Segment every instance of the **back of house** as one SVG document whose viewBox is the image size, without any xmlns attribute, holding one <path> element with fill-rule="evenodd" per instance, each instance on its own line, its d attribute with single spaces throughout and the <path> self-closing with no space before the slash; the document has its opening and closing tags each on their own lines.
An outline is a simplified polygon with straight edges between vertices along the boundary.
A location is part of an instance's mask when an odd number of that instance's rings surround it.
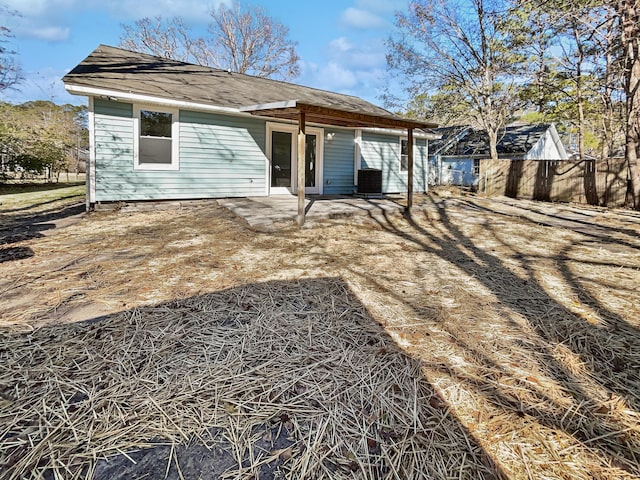
<svg viewBox="0 0 640 480">
<path fill-rule="evenodd" d="M 425 129 L 436 125 L 402 118 L 357 97 L 185 63 L 101 45 L 63 78 L 69 93 L 88 96 L 89 103 L 90 157 L 88 168 L 88 205 L 105 202 L 260 196 L 295 193 L 298 189 L 297 135 L 301 118 L 306 118 L 304 155 L 304 193 L 321 195 L 352 194 L 357 187 L 358 170 L 369 168 L 382 171 L 382 192 L 389 193 L 406 191 L 408 179 L 407 134 L 410 129 L 414 140 L 413 191 L 427 191 L 428 139 L 436 137 Z"/>
</svg>

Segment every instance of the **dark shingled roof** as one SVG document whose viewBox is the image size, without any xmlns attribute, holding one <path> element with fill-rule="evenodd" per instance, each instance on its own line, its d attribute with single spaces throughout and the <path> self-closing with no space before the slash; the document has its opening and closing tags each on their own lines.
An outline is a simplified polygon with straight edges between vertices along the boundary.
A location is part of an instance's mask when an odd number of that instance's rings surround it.
<svg viewBox="0 0 640 480">
<path fill-rule="evenodd" d="M 430 153 L 446 156 L 490 156 L 488 134 L 482 130 L 475 130 L 467 126 L 455 126 L 431 129 L 433 133 L 442 135 L 441 139 L 430 142 Z M 536 125 L 526 125 L 508 126 L 499 132 L 497 150 L 499 155 L 525 155 L 533 147 L 549 128 L 550 124 L 540 124 Z"/>
<path fill-rule="evenodd" d="M 284 82 L 242 74 L 191 64 L 108 46 L 101 45 L 63 78 L 64 84 L 102 89 L 126 93 L 132 93 L 213 106 L 237 108 L 253 105 L 294 100 L 298 102 L 363 114 L 410 121 L 397 116 L 384 109 L 357 97 L 302 86 Z"/>
</svg>

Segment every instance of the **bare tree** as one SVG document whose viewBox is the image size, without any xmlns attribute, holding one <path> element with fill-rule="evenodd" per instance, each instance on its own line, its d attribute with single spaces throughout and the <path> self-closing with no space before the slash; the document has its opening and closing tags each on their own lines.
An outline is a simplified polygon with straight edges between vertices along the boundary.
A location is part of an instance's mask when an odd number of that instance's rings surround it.
<svg viewBox="0 0 640 480">
<path fill-rule="evenodd" d="M 209 31 L 213 36 L 213 58 L 217 67 L 237 72 L 250 74 L 262 77 L 268 77 L 290 79 L 299 75 L 299 58 L 295 50 L 296 43 L 288 39 L 289 28 L 285 26 L 267 15 L 261 7 L 248 5 L 246 8 L 235 2 L 230 8 L 223 4 L 212 10 L 211 14 L 213 21 L 209 26 Z"/>
<path fill-rule="evenodd" d="M 223 5 L 211 10 L 212 22 L 208 25 L 208 30 L 212 37 L 208 39 L 195 36 L 183 20 L 176 16 L 166 21 L 162 17 L 144 18 L 131 25 L 122 25 L 123 33 L 120 39 L 120 45 L 124 48 L 182 61 L 263 77 L 290 79 L 299 75 L 299 58 L 295 49 L 296 43 L 288 39 L 289 29 L 278 21 L 268 16 L 262 8 L 253 6 L 243 8 L 237 2 L 230 7 Z"/>
<path fill-rule="evenodd" d="M 194 38 L 188 27 L 180 17 L 175 17 L 165 20 L 160 16 L 152 18 L 146 17 L 137 21 L 132 25 L 122 25 L 123 31 L 120 40 L 120 46 L 127 49 L 151 54 L 166 58 L 203 65 L 210 65 L 210 56 L 204 38 Z"/>
<path fill-rule="evenodd" d="M 12 36 L 11 30 L 6 25 L 0 25 L 0 91 L 15 88 L 18 83 L 23 80 L 23 73 L 20 65 L 16 58 L 17 52 L 10 47 L 9 43 Z M 16 16 L 19 12 L 10 11 L 4 6 L 0 4 L 0 13 L 3 16 Z"/>
<path fill-rule="evenodd" d="M 401 34 L 396 38 L 389 39 L 388 66 L 406 76 L 409 82 L 408 91 L 414 95 L 435 89 L 450 93 L 455 101 L 462 104 L 475 124 L 488 133 L 491 159 L 497 159 L 498 133 L 518 109 L 521 101 L 516 93 L 518 89 L 518 69 L 521 59 L 512 47 L 509 32 L 501 22 L 508 5 L 500 0 L 423 0 L 410 3 L 408 14 L 398 13 L 395 20 Z"/>
<path fill-rule="evenodd" d="M 624 88 L 626 96 L 626 142 L 625 155 L 627 160 L 631 178 L 631 194 L 635 209 L 640 210 L 640 6 L 636 0 L 618 0 L 617 5 L 617 10 L 621 27 L 621 44 L 623 52 L 624 70 Z"/>
</svg>

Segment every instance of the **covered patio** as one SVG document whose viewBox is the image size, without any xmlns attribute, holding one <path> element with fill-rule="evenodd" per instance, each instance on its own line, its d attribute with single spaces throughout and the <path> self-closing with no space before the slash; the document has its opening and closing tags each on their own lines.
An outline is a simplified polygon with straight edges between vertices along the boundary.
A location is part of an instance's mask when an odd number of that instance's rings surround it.
<svg viewBox="0 0 640 480">
<path fill-rule="evenodd" d="M 407 182 L 406 203 L 405 207 L 399 207 L 409 212 L 413 206 L 414 151 L 414 130 L 438 127 L 435 123 L 410 119 L 389 113 L 371 113 L 357 109 L 353 109 L 318 103 L 303 102 L 298 100 L 283 101 L 242 107 L 238 110 L 253 115 L 281 120 L 296 121 L 298 125 L 297 146 L 297 207 L 294 212 L 296 221 L 300 226 L 304 225 L 308 211 L 305 195 L 305 164 L 306 160 L 305 139 L 307 123 L 355 128 L 390 129 L 405 131 L 407 135 L 408 178 Z M 376 205 L 368 201 L 362 202 L 355 202 L 364 205 Z"/>
</svg>

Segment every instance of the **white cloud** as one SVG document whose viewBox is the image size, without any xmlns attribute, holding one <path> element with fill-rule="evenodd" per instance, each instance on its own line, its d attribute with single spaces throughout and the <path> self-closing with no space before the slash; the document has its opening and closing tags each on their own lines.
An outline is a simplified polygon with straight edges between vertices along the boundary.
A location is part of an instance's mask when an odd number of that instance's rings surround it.
<svg viewBox="0 0 640 480">
<path fill-rule="evenodd" d="M 41 17 L 54 14 L 63 10 L 70 9 L 81 3 L 76 0 L 5 0 L 3 3 L 7 6 L 9 10 L 14 10 L 19 12 L 22 16 L 26 18 Z"/>
<path fill-rule="evenodd" d="M 58 69 L 48 68 L 37 72 L 29 71 L 25 73 L 25 80 L 18 85 L 18 90 L 4 91 L 2 97 L 3 100 L 13 103 L 21 103 L 37 99 L 43 99 L 50 100 L 59 104 L 71 103 L 76 105 L 86 103 L 86 98 L 69 94 L 65 89 L 61 79 L 68 71 Z"/>
<path fill-rule="evenodd" d="M 349 70 L 334 62 L 329 62 L 320 72 L 320 76 L 322 80 L 329 87 L 324 87 L 333 91 L 337 90 L 340 91 L 346 89 L 352 88 L 358 83 L 356 75 L 353 71 Z"/>
<path fill-rule="evenodd" d="M 358 29 L 375 29 L 387 26 L 388 22 L 381 17 L 367 10 L 350 7 L 343 12 L 340 18 L 342 23 L 347 26 Z"/>
<path fill-rule="evenodd" d="M 371 40 L 359 46 L 353 44 L 346 37 L 340 37 L 330 41 L 328 53 L 331 58 L 336 62 L 354 69 L 366 69 L 379 68 L 385 66 L 385 49 L 381 40 Z"/>
<path fill-rule="evenodd" d="M 107 10 L 120 19 L 124 17 L 134 20 L 146 17 L 162 16 L 166 18 L 174 16 L 179 16 L 187 20 L 195 22 L 208 22 L 210 10 L 214 7 L 223 4 L 231 5 L 231 0 L 214 0 L 210 1 L 194 0 L 139 0 L 135 2 L 128 0 L 111 0 L 107 5 Z M 95 8 L 105 4 L 99 0 L 92 0 L 88 3 L 92 3 Z"/>
<path fill-rule="evenodd" d="M 72 16 L 91 11 L 99 12 L 125 22 L 134 21 L 144 17 L 161 16 L 165 17 L 180 16 L 192 23 L 207 23 L 211 7 L 224 3 L 229 4 L 232 0 L 212 0 L 208 2 L 200 0 L 138 0 L 134 2 L 130 0 L 3 0 L 9 12 L 17 11 L 19 15 L 10 15 L 6 18 L 5 23 L 18 37 L 33 38 L 49 41 L 65 41 L 69 38 Z"/>
<path fill-rule="evenodd" d="M 331 51 L 338 51 L 345 52 L 353 49 L 353 46 L 346 37 L 340 37 L 331 41 L 329 45 Z"/>
<path fill-rule="evenodd" d="M 9 9 L 19 11 L 25 19 L 60 19 L 67 15 L 72 15 L 74 11 L 99 10 L 105 11 L 118 19 L 130 19 L 135 20 L 140 18 L 160 15 L 164 17 L 181 16 L 186 19 L 195 21 L 205 19 L 212 7 L 223 3 L 230 4 L 232 0 L 213 0 L 208 2 L 200 0 L 138 0 L 134 2 L 130 0 L 4 0 Z"/>
<path fill-rule="evenodd" d="M 370 101 L 377 103 L 377 97 L 385 85 L 386 67 L 385 52 L 383 40 L 379 38 L 368 38 L 366 42 L 357 42 L 353 39 L 342 35 L 330 41 L 326 48 L 326 61 L 322 63 L 301 62 L 302 75 L 299 80 L 302 84 L 331 91 L 355 95 Z"/>
<path fill-rule="evenodd" d="M 355 4 L 358 8 L 367 10 L 381 14 L 389 14 L 394 12 L 398 10 L 404 10 L 408 5 L 408 0 L 356 0 Z"/>
<path fill-rule="evenodd" d="M 18 28 L 15 33 L 20 36 L 21 36 L 55 42 L 59 42 L 66 41 L 69 37 L 70 30 L 69 27 L 64 27 L 50 26 L 48 27 L 26 27 Z"/>
</svg>

